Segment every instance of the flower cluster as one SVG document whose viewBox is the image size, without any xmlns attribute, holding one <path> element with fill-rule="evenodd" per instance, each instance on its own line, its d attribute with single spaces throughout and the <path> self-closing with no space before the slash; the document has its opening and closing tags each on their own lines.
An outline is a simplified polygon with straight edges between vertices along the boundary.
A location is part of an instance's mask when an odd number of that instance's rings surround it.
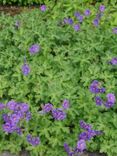
<svg viewBox="0 0 117 156">
<path fill-rule="evenodd" d="M 4 104 L 4 108 L 8 109 L 10 112 L 8 114 L 4 114 L 2 115 L 4 122 L 3 126 L 1 127 L 3 127 L 3 131 L 8 132 L 6 133 L 10 133 L 17 132 L 18 134 L 22 134 L 22 131 L 20 127 L 19 128 L 20 122 L 20 121 L 24 120 L 29 121 L 31 118 L 31 113 L 30 113 L 28 104 L 24 103 L 18 103 L 12 100 L 10 101 L 5 105 Z M 2 103 L 1 107 L 3 105 Z"/>
<path fill-rule="evenodd" d="M 71 149 L 70 148 L 67 143 L 64 143 L 64 148 L 68 155 L 69 156 L 73 156 L 79 153 L 85 152 L 83 151 L 86 150 L 86 141 L 88 141 L 92 139 L 94 137 L 98 135 L 104 134 L 103 133 L 102 131 L 94 130 L 92 129 L 92 125 L 88 124 L 82 120 L 80 122 L 80 127 L 85 130 L 85 131 L 80 134 L 78 138 L 77 144 L 75 148 Z"/>
<path fill-rule="evenodd" d="M 79 31 L 80 29 L 80 23 L 82 23 L 85 17 L 90 15 L 91 13 L 89 9 L 86 9 L 82 15 L 80 12 L 76 12 L 75 11 L 74 16 L 77 20 L 77 23 L 74 23 L 74 20 L 71 18 L 64 18 L 64 24 L 74 25 L 73 26 L 73 27 L 75 31 Z"/>
<path fill-rule="evenodd" d="M 21 70 L 22 70 L 23 75 L 27 76 L 30 72 L 31 70 L 28 64 L 27 65 L 26 54 L 24 58 L 24 63 Z M 35 54 L 39 52 L 40 50 L 40 46 L 37 44 L 33 44 L 35 45 L 32 45 L 29 49 L 30 54 Z"/>
<path fill-rule="evenodd" d="M 106 96 L 106 101 L 105 101 L 99 96 L 95 95 L 94 100 L 97 106 L 98 105 L 99 106 L 103 105 L 107 108 L 109 108 L 113 107 L 114 103 L 115 105 L 116 100 L 115 95 L 112 93 L 108 93 Z M 105 89 L 106 90 L 103 86 L 102 88 L 101 85 L 97 80 L 94 80 L 91 84 L 89 89 L 90 89 L 91 92 L 95 94 L 101 93 L 105 93 Z"/>
<path fill-rule="evenodd" d="M 89 124 L 88 124 L 82 120 L 80 122 L 80 127 L 86 131 L 82 132 L 79 136 L 79 140 L 83 140 L 88 141 L 92 139 L 94 137 L 103 133 L 101 131 L 93 130 L 91 125 Z"/>
<path fill-rule="evenodd" d="M 100 20 L 103 15 L 104 9 L 105 11 L 105 6 L 104 5 L 100 5 L 99 7 L 99 11 L 96 16 L 96 17 L 93 21 L 93 25 L 97 27 L 99 24 Z"/>
<path fill-rule="evenodd" d="M 44 105 L 42 109 L 43 109 L 42 112 L 43 110 L 43 114 L 48 113 L 50 113 L 55 120 L 64 120 L 66 118 L 66 114 L 65 109 L 66 111 L 69 107 L 69 101 L 65 99 L 62 104 L 62 108 L 54 108 L 52 104 L 48 103 Z"/>
<path fill-rule="evenodd" d="M 6 113 L 2 114 L 2 116 L 4 123 L 2 126 L 4 132 L 8 133 L 12 133 L 15 132 L 19 135 L 22 135 L 23 134 L 22 125 L 22 121 L 26 120 L 28 122 L 31 118 L 31 112 L 29 110 L 29 105 L 25 103 L 18 103 L 13 100 L 12 100 L 10 101 L 9 101 L 6 105 L 2 103 L 0 103 L 0 110 L 5 110 L 3 109 L 7 110 L 8 113 Z M 40 139 L 37 137 L 33 137 L 30 135 L 27 136 L 27 140 L 31 145 L 35 146 L 39 144 L 40 144 Z"/>
<path fill-rule="evenodd" d="M 75 31 L 79 31 L 80 29 L 80 25 L 83 21 L 84 19 L 91 15 L 91 11 L 88 9 L 86 9 L 83 13 L 77 12 L 74 13 L 74 17 L 73 18 L 75 17 L 77 21 L 76 23 L 72 18 L 68 17 L 70 18 L 64 18 L 63 24 L 66 24 L 73 25 L 73 27 Z M 103 15 L 104 9 L 105 11 L 105 6 L 104 5 L 100 5 L 98 11 L 98 12 L 95 19 L 93 21 L 93 25 L 97 27 L 99 24 L 100 20 Z M 116 29 L 113 29 L 113 32 L 116 32 Z"/>
<path fill-rule="evenodd" d="M 91 92 L 95 94 L 100 93 L 104 93 L 105 92 L 105 88 L 100 86 L 102 85 L 96 80 L 94 80 L 91 84 L 89 89 L 90 89 Z"/>
</svg>

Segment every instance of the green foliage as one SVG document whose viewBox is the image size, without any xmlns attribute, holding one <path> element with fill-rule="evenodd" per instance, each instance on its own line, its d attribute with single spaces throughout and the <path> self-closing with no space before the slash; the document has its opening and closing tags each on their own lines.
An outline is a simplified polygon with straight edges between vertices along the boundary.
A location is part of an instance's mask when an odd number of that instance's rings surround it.
<svg viewBox="0 0 117 156">
<path fill-rule="evenodd" d="M 30 5 L 36 5 L 45 3 L 46 5 L 48 2 L 52 2 L 53 4 L 56 3 L 56 0 L 50 1 L 52 0 L 0 0 L 0 4 L 7 5 L 5 4 L 14 5 L 19 5 L 23 6 Z"/>
<path fill-rule="evenodd" d="M 81 29 L 79 32 L 75 32 L 72 26 L 67 25 L 63 26 L 61 23 L 64 17 L 73 16 L 74 12 L 80 9 L 81 12 L 87 8 L 76 5 L 75 4 L 71 5 L 67 2 L 63 4 L 59 2 L 50 13 L 49 6 L 47 12 L 42 13 L 38 9 L 13 17 L 2 15 L 0 17 L 0 97 L 0 101 L 6 103 L 10 100 L 13 99 L 20 102 L 27 102 L 30 106 L 33 117 L 29 124 L 25 125 L 27 130 L 35 135 L 40 135 L 41 141 L 41 146 L 33 147 L 28 144 L 25 139 L 25 133 L 22 137 L 15 134 L 9 135 L 4 134 L 1 126 L 0 131 L 0 137 L 1 141 L 0 146 L 0 150 L 9 150 L 13 153 L 17 153 L 23 149 L 29 150 L 32 156 L 62 156 L 66 155 L 63 148 L 64 141 L 65 142 L 72 146 L 75 146 L 77 140 L 77 136 L 81 131 L 79 127 L 79 120 L 83 119 L 87 122 L 92 124 L 95 129 L 104 131 L 104 135 L 101 136 L 94 139 L 88 143 L 88 149 L 93 151 L 95 150 L 99 150 L 108 154 L 108 156 L 117 156 L 117 151 L 116 147 L 117 141 L 116 136 L 117 122 L 117 104 L 112 109 L 108 110 L 96 106 L 92 99 L 93 97 L 89 90 L 89 86 L 92 80 L 96 79 L 102 82 L 106 88 L 108 93 L 110 92 L 117 93 L 117 70 L 111 67 L 108 63 L 109 60 L 117 55 L 117 36 L 112 33 L 112 26 L 115 16 L 110 17 L 110 8 L 106 10 L 100 25 L 97 29 L 92 25 L 92 21 L 95 17 L 97 9 L 90 6 L 92 13 L 91 17 L 86 18 L 81 25 Z M 50 102 L 56 107 L 60 107 L 62 99 L 68 99 L 70 102 L 70 108 L 68 112 L 65 121 L 53 121 L 49 115 L 42 116 L 38 112 L 41 108 L 41 104 Z M 23 76 L 21 69 L 23 62 L 25 53 L 32 72 L 27 77 Z M 30 45 L 37 43 L 41 46 L 41 50 L 38 54 L 31 56 L 28 50 Z M 21 24 L 19 30 L 15 29 L 14 25 L 16 20 L 19 20 Z M 0 119 L 0 123 L 2 124 L 2 119 Z"/>
<path fill-rule="evenodd" d="M 42 0 L 0 0 L 0 3 L 3 4 L 10 4 L 10 5 L 14 4 L 23 5 L 27 5 L 35 3 L 39 4 L 43 2 Z"/>
<path fill-rule="evenodd" d="M 91 4 L 95 5 L 97 3 L 101 3 L 99 2 L 104 3 L 108 3 L 110 5 L 115 6 L 117 3 L 117 1 L 115 0 L 67 0 L 69 1 L 65 0 L 0 0 L 0 4 L 6 5 L 4 4 L 15 5 L 13 4 L 18 5 L 31 5 L 36 4 L 36 5 L 45 3 L 46 5 L 49 1 L 49 4 L 51 1 L 53 5 L 56 4 L 60 3 L 59 2 L 63 3 L 68 2 L 66 3 L 70 4 L 74 5 L 72 4 L 77 4 L 77 3 L 81 5 L 82 3 L 82 5 L 85 4 L 85 5 L 87 4 Z"/>
</svg>

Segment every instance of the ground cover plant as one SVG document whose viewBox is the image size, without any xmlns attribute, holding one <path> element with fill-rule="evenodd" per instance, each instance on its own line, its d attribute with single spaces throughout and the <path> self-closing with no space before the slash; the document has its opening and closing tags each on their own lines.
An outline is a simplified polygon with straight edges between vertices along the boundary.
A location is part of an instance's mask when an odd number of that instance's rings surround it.
<svg viewBox="0 0 117 156">
<path fill-rule="evenodd" d="M 116 104 L 117 90 L 117 18 L 112 6 L 106 6 L 106 4 L 98 3 L 94 6 L 82 6 L 82 3 L 78 5 L 76 0 L 73 5 L 67 2 L 63 3 L 59 2 L 50 12 L 50 5 L 35 9 L 35 10 L 12 17 L 1 14 L 0 19 L 0 105 L 0 125 L 0 139 L 1 137 L 0 151 L 8 150 L 13 153 L 17 153 L 23 149 L 30 151 L 31 156 L 47 156 L 70 155 L 77 154 L 85 150 L 95 151 L 97 150 L 108 154 L 108 156 L 115 156 L 117 152 L 116 146 L 117 142 L 117 130 L 117 106 Z M 112 10 L 113 14 L 109 14 Z"/>
</svg>

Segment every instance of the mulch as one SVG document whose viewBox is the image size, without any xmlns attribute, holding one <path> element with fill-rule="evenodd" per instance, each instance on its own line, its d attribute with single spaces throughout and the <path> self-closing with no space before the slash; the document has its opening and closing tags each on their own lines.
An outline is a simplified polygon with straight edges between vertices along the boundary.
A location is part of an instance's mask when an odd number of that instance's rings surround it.
<svg viewBox="0 0 117 156">
<path fill-rule="evenodd" d="M 0 5 L 0 13 L 3 13 L 8 14 L 12 16 L 14 16 L 18 14 L 19 14 L 24 11 L 28 11 L 32 10 L 36 8 L 39 8 L 39 6 L 35 6 L 37 7 L 33 6 L 27 7 L 13 6 L 6 6 Z"/>
<path fill-rule="evenodd" d="M 0 13 L 3 13 L 1 12 L 6 13 L 11 15 L 15 15 L 20 13 L 21 11 L 22 13 L 23 8 L 22 7 L 10 6 L 0 6 Z"/>
</svg>

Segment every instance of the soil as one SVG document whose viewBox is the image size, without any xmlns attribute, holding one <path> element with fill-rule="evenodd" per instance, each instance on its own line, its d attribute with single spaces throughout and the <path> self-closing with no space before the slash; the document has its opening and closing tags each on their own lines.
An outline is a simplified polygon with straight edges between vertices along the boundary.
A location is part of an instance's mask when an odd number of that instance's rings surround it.
<svg viewBox="0 0 117 156">
<path fill-rule="evenodd" d="M 7 13 L 11 15 L 14 15 L 19 14 L 22 10 L 22 8 L 21 7 L 11 6 L 0 6 L 0 13 L 3 13 L 1 12 L 6 13 Z"/>
<path fill-rule="evenodd" d="M 3 13 L 8 14 L 12 16 L 14 16 L 18 14 L 19 14 L 24 11 L 28 11 L 32 10 L 36 8 L 39 8 L 39 6 L 34 7 L 36 6 L 27 7 L 13 6 L 4 6 L 0 5 L 0 13 Z"/>
</svg>

